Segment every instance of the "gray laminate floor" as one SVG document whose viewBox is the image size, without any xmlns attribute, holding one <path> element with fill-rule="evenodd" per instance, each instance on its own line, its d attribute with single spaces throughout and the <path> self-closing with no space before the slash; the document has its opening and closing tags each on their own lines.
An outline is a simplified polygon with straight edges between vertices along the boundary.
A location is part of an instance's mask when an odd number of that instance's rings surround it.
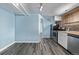
<svg viewBox="0 0 79 59">
<path fill-rule="evenodd" d="M 0 53 L 2 55 L 68 55 L 71 53 L 68 52 L 60 46 L 55 42 L 54 43 L 53 39 L 42 39 L 40 43 L 16 43 L 11 46 L 4 51 Z"/>
</svg>

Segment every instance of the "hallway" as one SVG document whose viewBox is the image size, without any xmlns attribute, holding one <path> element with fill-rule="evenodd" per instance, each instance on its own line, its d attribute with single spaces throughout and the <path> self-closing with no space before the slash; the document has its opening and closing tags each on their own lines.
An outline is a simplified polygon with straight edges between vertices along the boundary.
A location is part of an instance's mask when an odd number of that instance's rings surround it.
<svg viewBox="0 0 79 59">
<path fill-rule="evenodd" d="M 42 39 L 40 43 L 16 43 L 11 46 L 7 49 L 1 53 L 0 54 L 3 55 L 70 55 L 70 53 L 68 52 L 60 46 L 55 42 L 54 43 L 53 39 Z"/>
</svg>

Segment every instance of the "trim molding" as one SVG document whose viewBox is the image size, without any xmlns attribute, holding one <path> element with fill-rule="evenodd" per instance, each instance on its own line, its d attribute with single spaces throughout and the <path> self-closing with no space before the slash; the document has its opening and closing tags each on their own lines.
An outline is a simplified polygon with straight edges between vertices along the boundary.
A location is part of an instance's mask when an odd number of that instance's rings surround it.
<svg viewBox="0 0 79 59">
<path fill-rule="evenodd" d="M 1 52 L 9 47 L 15 43 L 16 42 L 13 42 L 0 49 L 0 53 Z"/>
<path fill-rule="evenodd" d="M 39 43 L 41 40 L 37 41 L 15 41 L 15 43 Z"/>
<path fill-rule="evenodd" d="M 1 52 L 9 47 L 15 43 L 40 43 L 41 40 L 37 41 L 15 41 L 11 43 L 0 49 L 0 53 Z"/>
</svg>

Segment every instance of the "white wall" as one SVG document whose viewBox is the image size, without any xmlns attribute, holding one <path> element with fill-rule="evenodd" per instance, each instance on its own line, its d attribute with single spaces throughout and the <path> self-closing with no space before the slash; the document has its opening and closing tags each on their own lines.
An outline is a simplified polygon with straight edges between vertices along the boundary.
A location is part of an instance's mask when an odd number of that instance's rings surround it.
<svg viewBox="0 0 79 59">
<path fill-rule="evenodd" d="M 43 19 L 41 20 L 43 20 L 42 23 L 41 25 L 40 23 L 40 29 L 42 33 L 42 38 L 50 38 L 50 24 L 51 24 L 53 23 L 49 21 L 45 18 L 39 14 L 39 20 Z M 41 28 L 41 26 L 42 26 L 42 27 Z"/>
<path fill-rule="evenodd" d="M 16 31 L 15 29 L 16 33 L 15 36 L 16 34 L 16 39 L 15 40 L 19 42 L 19 41 L 22 42 L 32 42 L 30 43 L 35 42 L 39 42 L 40 41 L 39 38 L 39 24 L 38 15 L 31 15 L 27 16 L 16 16 L 16 29 L 15 27 Z"/>
<path fill-rule="evenodd" d="M 54 16 L 56 22 L 57 21 L 61 21 L 61 19 L 62 21 L 61 16 Z"/>
<path fill-rule="evenodd" d="M 0 49 L 4 48 L 5 46 L 11 44 L 13 41 L 14 43 L 15 37 L 15 15 L 14 14 L 9 12 L 5 10 L 0 8 Z"/>
</svg>

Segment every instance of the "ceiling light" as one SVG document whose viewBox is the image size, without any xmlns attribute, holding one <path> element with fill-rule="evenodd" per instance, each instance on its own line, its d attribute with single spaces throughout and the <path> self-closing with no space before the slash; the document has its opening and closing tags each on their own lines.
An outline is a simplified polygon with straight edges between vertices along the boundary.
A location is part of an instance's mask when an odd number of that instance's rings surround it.
<svg viewBox="0 0 79 59">
<path fill-rule="evenodd" d="M 19 3 L 13 3 L 14 6 L 19 6 Z"/>
<path fill-rule="evenodd" d="M 40 11 L 42 11 L 43 7 L 42 5 L 40 8 Z"/>
<path fill-rule="evenodd" d="M 16 3 L 17 6 L 19 6 L 19 3 Z"/>
<path fill-rule="evenodd" d="M 43 9 L 43 6 L 41 2 L 40 4 L 40 11 L 44 10 Z"/>
<path fill-rule="evenodd" d="M 25 15 L 29 15 L 29 13 L 25 10 L 24 6 L 20 3 L 21 4 L 17 3 L 13 3 L 13 6 L 17 8 L 21 13 Z M 21 7 L 21 8 L 20 9 L 20 7 Z"/>
<path fill-rule="evenodd" d="M 28 11 L 27 11 L 23 5 L 24 4 L 20 4 L 23 9 L 25 13 L 25 14 L 29 15 Z"/>
<path fill-rule="evenodd" d="M 19 4 L 17 3 L 12 3 L 14 7 L 16 7 L 21 13 L 25 15 L 25 13 L 19 8 Z"/>
</svg>

